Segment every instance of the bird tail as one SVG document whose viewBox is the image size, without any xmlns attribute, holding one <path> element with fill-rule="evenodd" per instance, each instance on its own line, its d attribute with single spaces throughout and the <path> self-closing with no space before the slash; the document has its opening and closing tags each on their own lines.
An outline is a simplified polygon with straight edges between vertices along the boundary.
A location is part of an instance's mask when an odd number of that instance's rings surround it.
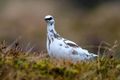
<svg viewBox="0 0 120 80">
<path fill-rule="evenodd" d="M 97 57 L 99 56 L 95 54 L 91 54 L 95 57 Z"/>
</svg>

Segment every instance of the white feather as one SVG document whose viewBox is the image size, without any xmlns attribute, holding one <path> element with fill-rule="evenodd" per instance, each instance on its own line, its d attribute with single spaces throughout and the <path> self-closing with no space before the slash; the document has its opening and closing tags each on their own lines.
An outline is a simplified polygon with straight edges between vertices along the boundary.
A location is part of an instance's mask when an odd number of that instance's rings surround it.
<svg viewBox="0 0 120 80">
<path fill-rule="evenodd" d="M 58 34 L 57 33 L 55 30 L 54 26 L 55 22 L 53 17 L 49 15 L 47 16 L 45 16 L 45 20 L 47 23 L 47 50 L 50 57 L 53 57 L 59 59 L 69 59 L 74 61 L 87 60 L 92 59 L 98 55 L 92 53 L 89 53 L 87 50 L 83 49 L 75 43 L 74 42 L 63 38 Z"/>
</svg>

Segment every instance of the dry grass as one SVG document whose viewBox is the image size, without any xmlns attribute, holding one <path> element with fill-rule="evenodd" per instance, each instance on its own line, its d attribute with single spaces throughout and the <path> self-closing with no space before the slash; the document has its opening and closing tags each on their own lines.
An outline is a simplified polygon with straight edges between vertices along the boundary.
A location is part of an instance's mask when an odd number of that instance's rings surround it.
<svg viewBox="0 0 120 80">
<path fill-rule="evenodd" d="M 31 47 L 29 50 L 25 52 L 19 45 L 19 44 L 16 39 L 11 45 L 7 45 L 5 41 L 1 42 L 0 47 L 0 80 L 119 80 L 120 78 L 120 60 L 114 57 L 108 56 L 99 57 L 98 59 L 93 61 L 87 62 L 82 62 L 72 63 L 69 61 L 63 61 L 51 59 L 49 57 L 46 52 L 31 52 Z M 117 46 L 117 42 L 116 41 L 112 47 L 106 48 L 107 49 L 104 53 L 110 54 L 115 52 L 114 48 L 118 47 Z M 98 54 L 100 54 L 100 49 L 102 46 L 102 42 L 101 45 L 99 47 Z"/>
</svg>

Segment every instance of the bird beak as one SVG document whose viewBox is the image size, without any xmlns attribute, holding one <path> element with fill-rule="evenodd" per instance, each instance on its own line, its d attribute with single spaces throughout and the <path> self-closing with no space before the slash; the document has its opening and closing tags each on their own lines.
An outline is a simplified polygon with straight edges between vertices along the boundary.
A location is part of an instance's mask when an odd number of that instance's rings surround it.
<svg viewBox="0 0 120 80">
<path fill-rule="evenodd" d="M 47 21 L 47 18 L 43 19 L 46 21 Z"/>
</svg>

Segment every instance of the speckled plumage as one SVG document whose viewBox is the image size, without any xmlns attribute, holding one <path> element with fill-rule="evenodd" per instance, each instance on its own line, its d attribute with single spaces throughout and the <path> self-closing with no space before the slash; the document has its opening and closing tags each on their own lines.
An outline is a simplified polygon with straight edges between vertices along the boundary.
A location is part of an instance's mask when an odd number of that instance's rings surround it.
<svg viewBox="0 0 120 80">
<path fill-rule="evenodd" d="M 47 24 L 47 50 L 50 57 L 53 57 L 57 59 L 65 59 L 63 60 L 68 59 L 73 61 L 88 60 L 92 59 L 98 55 L 92 53 L 89 53 L 87 50 L 83 49 L 75 43 L 71 41 L 61 37 L 56 31 L 54 27 L 55 23 L 53 16 L 49 15 L 47 15 L 46 17 L 45 15 L 45 20 Z"/>
</svg>

